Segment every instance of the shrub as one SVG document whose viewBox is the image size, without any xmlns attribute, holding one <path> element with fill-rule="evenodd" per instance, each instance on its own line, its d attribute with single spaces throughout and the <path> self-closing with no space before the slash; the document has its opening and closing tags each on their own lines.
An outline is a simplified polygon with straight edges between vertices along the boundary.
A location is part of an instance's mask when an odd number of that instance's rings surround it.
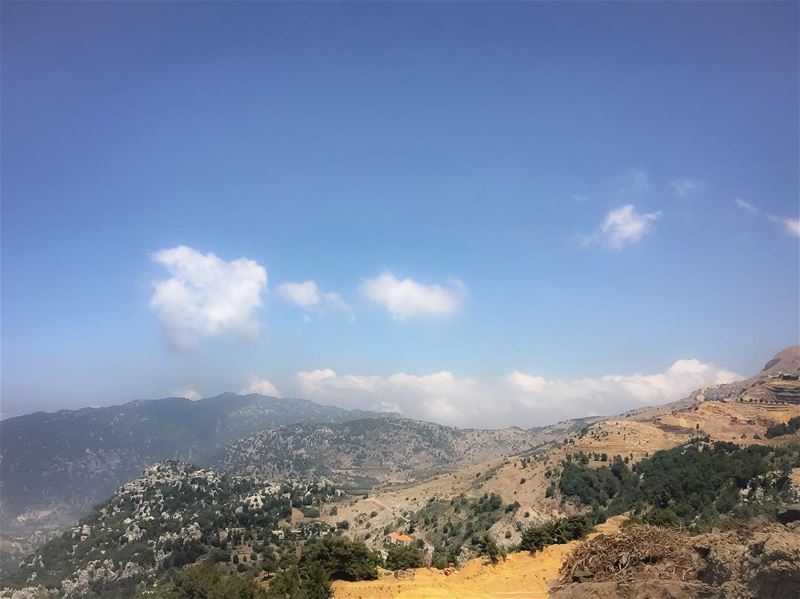
<svg viewBox="0 0 800 599">
<path fill-rule="evenodd" d="M 264 592 L 257 587 L 252 580 L 236 575 L 224 575 L 214 566 L 210 564 L 199 564 L 187 568 L 177 573 L 172 581 L 163 586 L 156 592 L 156 596 L 174 599 L 214 598 L 221 597 L 241 599 L 257 599 L 265 597 Z"/>
<path fill-rule="evenodd" d="M 408 546 L 398 546 L 390 548 L 387 555 L 385 564 L 387 569 L 393 570 L 397 570 L 422 567 L 424 564 L 424 555 L 422 551 L 416 547 L 410 545 Z"/>
<path fill-rule="evenodd" d="M 642 513 L 645 521 L 667 525 L 683 525 L 699 531 L 712 527 L 721 515 L 734 512 L 742 502 L 741 491 L 760 485 L 764 495 L 760 502 L 767 504 L 787 495 L 785 487 L 781 482 L 791 468 L 800 466 L 800 451 L 796 448 L 772 448 L 755 445 L 740 447 L 732 443 L 719 442 L 711 443 L 702 439 L 697 439 L 688 445 L 658 452 L 640 462 L 631 470 L 619 456 L 615 457 L 610 467 L 605 466 L 595 469 L 565 461 L 559 487 L 564 496 L 573 497 L 584 505 L 603 506 L 612 515 L 631 510 Z M 778 477 L 772 476 L 771 472 L 779 472 Z"/>
<path fill-rule="evenodd" d="M 341 536 L 329 536 L 311 541 L 302 548 L 299 560 L 291 555 L 282 557 L 281 564 L 284 569 L 275 576 L 267 592 L 269 599 L 326 599 L 330 596 L 330 581 L 338 579 L 352 581 L 378 578 L 377 566 L 380 562 L 380 557 L 368 549 L 364 543 L 351 541 Z"/>
<path fill-rule="evenodd" d="M 526 551 L 536 551 L 553 544 L 563 543 L 582 538 L 593 528 L 594 523 L 589 516 L 571 516 L 539 525 L 531 525 L 523 531 L 519 549 Z"/>
<path fill-rule="evenodd" d="M 771 438 L 784 435 L 796 433 L 800 428 L 800 416 L 797 416 L 790 418 L 788 422 L 774 425 L 767 428 L 765 434 L 767 438 Z"/>
<path fill-rule="evenodd" d="M 311 518 L 318 518 L 320 515 L 320 511 L 318 507 L 311 506 L 307 507 L 301 508 L 301 512 L 303 513 L 304 517 Z"/>
<path fill-rule="evenodd" d="M 318 563 L 323 565 L 331 580 L 346 580 L 350 581 L 376 579 L 378 575 L 377 566 L 382 560 L 362 542 L 352 541 L 342 536 L 327 536 L 320 539 L 316 539 L 303 546 L 300 559 L 300 567 L 313 563 Z"/>
<path fill-rule="evenodd" d="M 488 534 L 484 534 L 473 541 L 473 543 L 477 548 L 479 555 L 487 558 L 492 564 L 496 564 L 501 558 L 504 559 L 505 555 L 500 549 L 496 543 Z"/>
</svg>

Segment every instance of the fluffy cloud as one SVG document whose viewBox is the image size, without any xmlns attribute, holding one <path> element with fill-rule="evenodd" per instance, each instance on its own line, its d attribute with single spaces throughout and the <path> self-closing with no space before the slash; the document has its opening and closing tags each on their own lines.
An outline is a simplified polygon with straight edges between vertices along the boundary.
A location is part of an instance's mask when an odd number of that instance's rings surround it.
<svg viewBox="0 0 800 599">
<path fill-rule="evenodd" d="M 476 409 L 482 397 L 478 383 L 472 379 L 455 377 L 451 372 L 442 371 L 428 375 L 415 375 L 400 372 L 387 377 L 354 375 L 339 375 L 331 368 L 297 373 L 296 379 L 303 396 L 322 403 L 339 405 L 345 407 L 397 412 L 413 418 L 419 418 L 451 424 L 463 424 L 478 416 Z"/>
<path fill-rule="evenodd" d="M 369 300 L 382 306 L 389 311 L 393 318 L 398 319 L 422 315 L 443 316 L 451 316 L 459 310 L 466 295 L 466 287 L 459 279 L 451 279 L 446 287 L 437 284 L 425 285 L 409 278 L 400 280 L 391 273 L 385 272 L 373 278 L 366 279 L 361 283 L 359 290 L 362 295 Z"/>
<path fill-rule="evenodd" d="M 211 253 L 203 254 L 186 245 L 157 251 L 152 258 L 168 270 L 170 278 L 155 282 L 150 306 L 157 315 L 167 339 L 172 347 L 183 350 L 195 347 L 204 339 L 231 332 L 252 336 L 258 334 L 259 326 L 252 313 L 262 304 L 261 296 L 267 285 L 267 271 L 254 260 L 241 258 L 228 262 Z"/>
<path fill-rule="evenodd" d="M 623 249 L 627 245 L 638 243 L 644 235 L 653 228 L 653 223 L 662 216 L 662 211 L 651 213 L 638 213 L 633 205 L 628 204 L 608 212 L 598 230 L 593 234 L 582 239 L 582 245 L 593 245 L 597 244 L 606 246 L 618 251 Z"/>
<path fill-rule="evenodd" d="M 550 379 L 517 371 L 510 373 L 506 378 L 506 383 L 517 393 L 516 402 L 532 410 L 545 410 L 557 418 L 570 418 L 585 415 L 612 414 L 636 407 L 659 404 L 685 397 L 696 389 L 712 385 L 727 383 L 740 379 L 740 375 L 694 359 L 682 359 L 673 363 L 665 372 L 653 374 L 607 375 L 596 378 L 564 379 Z"/>
<path fill-rule="evenodd" d="M 800 237 L 800 219 L 769 216 L 769 219 L 772 221 L 782 225 L 787 233 L 793 236 Z"/>
<path fill-rule="evenodd" d="M 192 401 L 196 401 L 202 398 L 201 397 L 200 393 L 195 390 L 191 388 L 183 388 L 172 391 L 171 395 L 174 397 L 181 397 Z"/>
<path fill-rule="evenodd" d="M 685 198 L 700 187 L 701 183 L 700 182 L 688 179 L 679 179 L 669 182 L 674 191 L 677 198 Z"/>
<path fill-rule="evenodd" d="M 755 206 L 744 200 L 740 198 L 736 198 L 734 201 L 737 207 L 746 212 L 753 214 L 757 214 L 759 211 Z"/>
<path fill-rule="evenodd" d="M 243 395 L 254 394 L 258 394 L 273 397 L 283 397 L 280 392 L 269 380 L 256 378 L 255 377 L 250 380 L 250 384 L 239 392 Z"/>
<path fill-rule="evenodd" d="M 663 403 L 684 397 L 696 389 L 716 384 L 731 382 L 742 377 L 734 373 L 694 359 L 685 359 L 677 361 L 664 372 L 651 374 L 609 375 L 595 378 L 551 379 L 519 371 L 510 372 L 502 381 L 485 384 L 469 378 L 461 378 L 446 370 L 427 375 L 399 373 L 388 376 L 338 375 L 334 370 L 324 369 L 297 373 L 296 379 L 301 394 L 315 401 L 351 408 L 396 411 L 408 417 L 431 420 L 451 425 L 485 427 L 541 425 L 568 418 L 619 413 L 632 408 Z"/>
<path fill-rule="evenodd" d="M 794 219 L 788 218 L 783 221 L 786 230 L 792 235 L 800 237 L 800 219 Z"/>
<path fill-rule="evenodd" d="M 340 294 L 333 292 L 324 292 L 320 291 L 316 283 L 312 280 L 308 280 L 303 282 L 288 282 L 280 284 L 277 289 L 278 294 L 286 300 L 306 310 L 317 309 L 328 307 L 338 310 L 347 314 L 353 319 L 353 309 L 344 299 Z"/>
<path fill-rule="evenodd" d="M 309 280 L 301 283 L 293 282 L 288 282 L 280 284 L 277 288 L 278 294 L 286 300 L 299 306 L 306 309 L 316 306 L 320 303 L 320 294 L 314 281 Z"/>
</svg>

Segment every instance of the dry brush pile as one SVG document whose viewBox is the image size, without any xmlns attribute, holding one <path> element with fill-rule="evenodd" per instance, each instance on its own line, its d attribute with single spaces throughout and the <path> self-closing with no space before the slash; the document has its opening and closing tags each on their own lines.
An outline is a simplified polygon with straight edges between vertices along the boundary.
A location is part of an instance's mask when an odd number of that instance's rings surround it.
<svg viewBox="0 0 800 599">
<path fill-rule="evenodd" d="M 584 580 L 602 581 L 623 578 L 628 574 L 641 574 L 648 578 L 678 578 L 683 580 L 696 577 L 698 571 L 702 566 L 702 560 L 687 541 L 687 537 L 675 530 L 646 525 L 623 528 L 619 533 L 610 535 L 600 535 L 577 548 L 567 559 L 563 565 L 560 574 L 560 582 L 565 583 Z"/>
<path fill-rule="evenodd" d="M 638 597 L 694 599 L 704 598 L 727 599 L 781 599 L 800 596 L 800 521 L 783 525 L 767 519 L 755 519 L 727 532 L 716 532 L 692 537 L 676 530 L 646 525 L 630 526 L 613 535 L 600 535 L 582 544 L 568 556 L 561 568 L 559 583 L 552 596 L 560 599 L 587 598 L 617 599 Z"/>
</svg>

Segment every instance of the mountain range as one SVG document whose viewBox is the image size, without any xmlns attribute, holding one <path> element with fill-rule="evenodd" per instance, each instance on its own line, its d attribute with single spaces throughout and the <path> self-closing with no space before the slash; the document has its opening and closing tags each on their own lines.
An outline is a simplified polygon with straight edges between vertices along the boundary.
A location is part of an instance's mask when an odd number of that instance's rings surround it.
<svg viewBox="0 0 800 599">
<path fill-rule="evenodd" d="M 377 413 L 321 405 L 307 400 L 228 393 L 196 401 L 176 397 L 154 400 L 139 400 L 116 406 L 31 414 L 0 421 L 0 526 L 4 540 L 30 538 L 35 544 L 85 515 L 93 505 L 106 499 L 123 484 L 140 475 L 145 466 L 167 459 L 185 460 L 202 465 L 208 463 L 226 444 L 272 426 L 300 422 L 335 423 L 381 415 Z"/>
<path fill-rule="evenodd" d="M 228 393 L 195 401 L 179 398 L 135 401 L 118 406 L 31 414 L 0 421 L 0 553 L 21 556 L 73 523 L 153 463 L 168 459 L 183 460 L 202 466 L 213 465 L 225 473 L 269 475 L 276 478 L 329 476 L 348 488 L 368 488 L 378 482 L 403 479 L 416 480 L 419 476 L 457 467 L 466 462 L 514 453 L 553 437 L 547 431 L 512 429 L 496 430 L 462 430 L 431 423 L 404 419 L 396 414 L 342 409 L 305 400 Z"/>
<path fill-rule="evenodd" d="M 580 513 L 587 508 L 574 498 L 594 494 L 582 486 L 612 461 L 619 472 L 654 459 L 675 463 L 690 448 L 720 447 L 723 456 L 760 456 L 757 469 L 743 477 L 745 488 L 762 489 L 744 496 L 735 488 L 722 487 L 729 505 L 751 501 L 756 510 L 766 489 L 774 489 L 770 499 L 800 497 L 799 431 L 791 423 L 800 419 L 800 345 L 780 352 L 754 377 L 731 384 L 699 389 L 683 400 L 613 416 L 584 418 L 533 429 L 461 429 L 386 414 L 324 406 L 306 400 L 230 394 L 194 401 L 178 398 L 133 402 L 119 406 L 33 414 L 0 422 L 3 569 L 10 573 L 19 561 L 18 584 L 44 584 L 70 596 L 129 596 L 144 581 L 166 580 L 180 565 L 219 556 L 233 572 L 271 572 L 278 552 L 290 553 L 321 532 L 337 530 L 380 551 L 391 534 L 417 531 L 417 541 L 439 560 L 460 562 L 475 554 L 471 544 L 483 535 L 510 549 L 519 543 L 527 526 Z M 704 516 L 713 522 L 717 509 L 732 509 L 713 494 Z M 786 472 L 775 479 L 773 464 Z M 755 453 L 735 449 L 754 445 Z M 573 462 L 588 470 L 567 468 Z"/>
</svg>

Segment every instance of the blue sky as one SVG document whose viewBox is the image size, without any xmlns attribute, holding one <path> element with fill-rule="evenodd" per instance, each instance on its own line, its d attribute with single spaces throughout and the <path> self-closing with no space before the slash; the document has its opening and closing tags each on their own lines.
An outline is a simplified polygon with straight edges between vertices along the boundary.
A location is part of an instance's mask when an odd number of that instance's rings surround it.
<svg viewBox="0 0 800 599">
<path fill-rule="evenodd" d="M 523 425 L 669 399 L 695 387 L 753 371 L 800 336 L 798 213 L 798 4 L 794 3 L 376 3 L 3 3 L 2 11 L 2 416 L 179 394 L 195 396 L 258 388 L 350 406 L 385 408 L 456 424 Z"/>
</svg>

